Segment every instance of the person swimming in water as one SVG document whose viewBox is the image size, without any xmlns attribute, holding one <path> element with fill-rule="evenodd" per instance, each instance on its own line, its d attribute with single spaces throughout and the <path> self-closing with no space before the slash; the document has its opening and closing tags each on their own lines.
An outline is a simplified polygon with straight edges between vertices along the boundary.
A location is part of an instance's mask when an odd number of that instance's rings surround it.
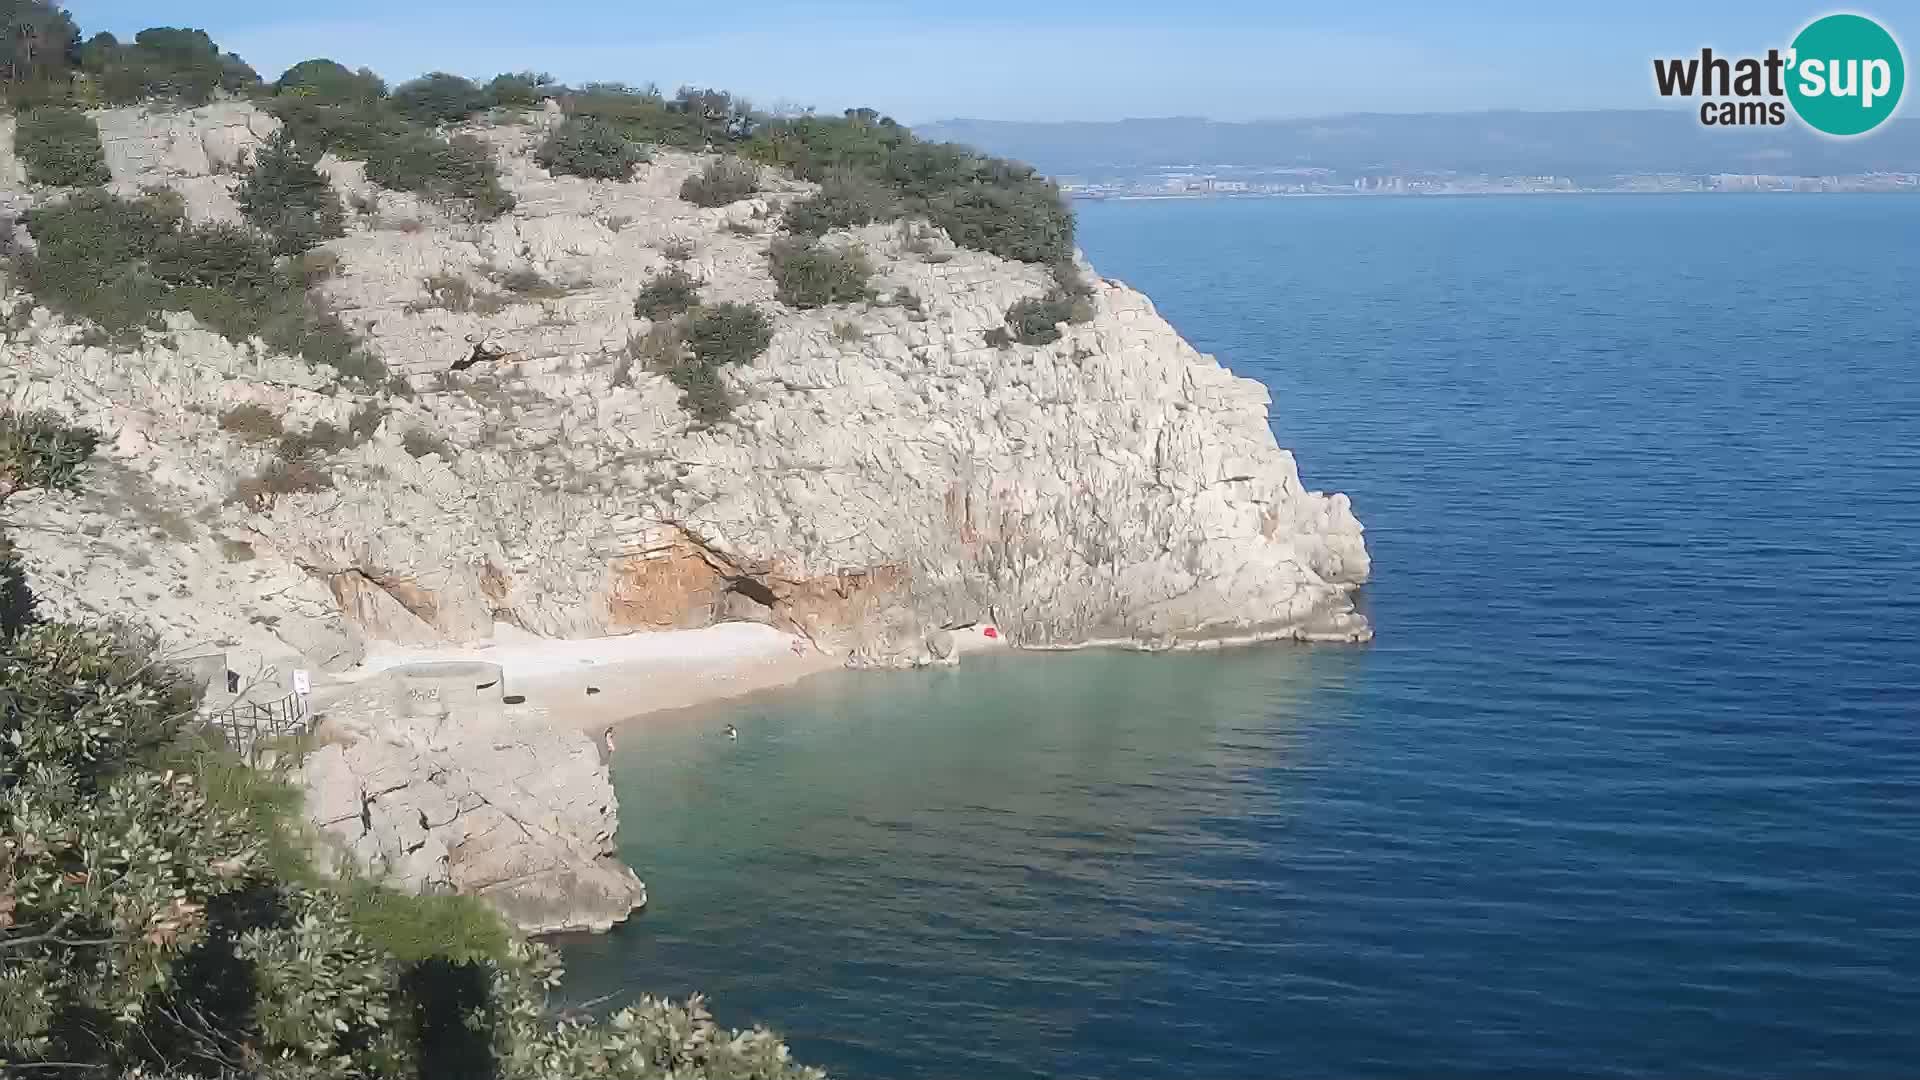
<svg viewBox="0 0 1920 1080">
<path fill-rule="evenodd" d="M 724 731 L 725 735 L 731 740 L 737 740 L 738 734 L 737 728 L 730 723 L 725 726 Z"/>
</svg>

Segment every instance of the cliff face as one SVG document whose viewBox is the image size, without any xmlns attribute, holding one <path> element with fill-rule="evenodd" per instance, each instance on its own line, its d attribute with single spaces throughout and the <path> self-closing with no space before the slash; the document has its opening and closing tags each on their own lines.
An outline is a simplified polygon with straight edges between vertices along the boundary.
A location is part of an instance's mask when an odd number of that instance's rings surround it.
<svg viewBox="0 0 1920 1080">
<path fill-rule="evenodd" d="M 37 588 L 56 609 L 100 609 L 153 592 L 141 615 L 179 643 L 218 638 L 239 655 L 342 667 L 368 637 L 410 642 L 475 640 L 503 621 L 542 635 L 578 636 L 754 619 L 795 630 L 858 665 L 936 659 L 939 627 L 991 620 L 1016 644 L 1043 648 L 1105 641 L 1155 647 L 1262 638 L 1361 640 L 1371 633 L 1348 600 L 1369 569 L 1360 529 L 1344 496 L 1306 492 L 1266 423 L 1267 391 L 1190 348 L 1136 291 L 1096 278 L 1092 319 L 1049 346 L 993 348 L 982 339 L 1014 301 L 1046 291 L 1045 270 L 954 247 L 933 229 L 857 228 L 885 302 L 796 312 L 777 303 L 764 252 L 784 206 L 811 186 L 770 177 L 765 193 L 721 209 L 698 209 L 676 195 L 701 158 L 661 152 L 627 184 L 551 176 L 529 159 L 555 115 L 475 128 L 496 149 L 518 209 L 486 225 L 456 223 L 415 197 L 371 188 L 357 163 L 323 162 L 343 196 L 359 202 L 326 293 L 341 316 L 418 389 L 413 400 L 390 400 L 371 438 L 331 456 L 332 488 L 234 504 L 225 497 L 272 449 L 221 427 L 222 411 L 255 403 L 296 431 L 323 420 L 345 429 L 360 402 L 306 364 L 235 346 L 182 321 L 135 353 L 103 350 L 19 297 L 0 387 L 20 406 L 51 405 L 108 433 L 125 490 L 178 525 L 163 537 L 72 543 L 47 530 L 23 535 Z M 742 402 L 730 422 L 705 430 L 691 422 L 672 383 L 621 356 L 645 321 L 633 315 L 633 295 L 686 248 L 705 301 L 747 301 L 776 316 L 772 348 L 751 365 L 726 368 Z M 235 220 L 232 169 L 277 122 L 242 103 L 173 114 L 97 113 L 117 191 L 174 187 L 196 218 Z M 97 499 L 49 526 L 124 534 L 127 500 Z M 26 189 L 0 130 L 0 199 L 17 208 L 54 193 Z M 435 275 L 465 281 L 476 300 L 437 307 L 424 282 Z M 507 352 L 502 362 L 447 372 L 479 340 Z M 515 292 L 502 283 L 527 270 L 555 287 Z"/>
</svg>

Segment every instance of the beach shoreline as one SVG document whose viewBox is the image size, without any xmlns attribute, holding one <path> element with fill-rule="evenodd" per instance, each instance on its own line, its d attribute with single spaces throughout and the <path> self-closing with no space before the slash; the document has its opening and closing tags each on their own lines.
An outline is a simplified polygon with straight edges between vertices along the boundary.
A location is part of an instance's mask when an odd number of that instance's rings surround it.
<svg viewBox="0 0 1920 1080">
<path fill-rule="evenodd" d="M 601 739 L 606 732 L 655 714 L 686 711 L 703 705 L 792 685 L 814 674 L 846 668 L 845 659 L 822 651 L 802 637 L 757 623 L 724 623 L 699 629 L 652 631 L 585 639 L 544 639 L 506 624 L 497 624 L 492 639 L 463 645 L 415 646 L 378 642 L 370 644 L 360 664 L 316 687 L 318 697 L 330 697 L 399 666 L 430 663 L 475 662 L 498 664 L 503 672 L 503 694 L 514 704 L 540 710 L 557 723 Z M 981 626 L 952 631 L 956 655 L 1009 647 L 993 628 Z"/>
</svg>

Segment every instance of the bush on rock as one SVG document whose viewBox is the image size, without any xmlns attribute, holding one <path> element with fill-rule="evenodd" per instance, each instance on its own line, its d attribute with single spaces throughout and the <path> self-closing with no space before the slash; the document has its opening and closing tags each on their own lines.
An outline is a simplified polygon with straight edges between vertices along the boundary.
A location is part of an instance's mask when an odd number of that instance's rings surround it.
<svg viewBox="0 0 1920 1080">
<path fill-rule="evenodd" d="M 1005 320 L 1013 340 L 1030 345 L 1045 345 L 1059 340 L 1062 335 L 1058 325 L 1064 322 L 1085 320 L 1076 318 L 1075 299 L 1057 294 L 1050 294 L 1046 297 L 1021 299 L 1009 308 Z"/>
<path fill-rule="evenodd" d="M 19 116 L 15 133 L 15 150 L 25 166 L 29 181 L 54 186 L 77 186 L 105 184 L 110 179 L 97 126 L 91 118 L 78 109 L 56 106 L 41 106 Z"/>
<path fill-rule="evenodd" d="M 373 384 L 387 377 L 383 367 L 325 307 L 305 291 L 298 267 L 280 270 L 265 239 L 237 225 L 185 223 L 177 205 L 159 199 L 123 200 L 96 189 L 32 209 L 22 219 L 38 244 L 37 251 L 14 256 L 14 267 L 22 285 L 44 305 L 71 318 L 90 320 L 121 341 L 134 341 L 167 311 L 190 311 L 204 326 L 237 342 L 258 336 L 277 351 L 333 367 L 343 375 Z"/>
<path fill-rule="evenodd" d="M 985 155 L 964 146 L 920 142 L 907 129 L 869 109 L 852 109 L 841 118 L 807 116 L 769 121 L 758 126 L 742 152 L 755 160 L 788 169 L 801 178 L 823 183 L 840 173 L 863 176 L 893 192 L 901 202 L 898 212 L 922 214 L 947 232 L 956 244 L 1015 260 L 1048 264 L 1073 256 L 1073 215 L 1056 186 L 1023 164 Z"/>
<path fill-rule="evenodd" d="M 344 206 L 329 182 L 314 166 L 318 156 L 307 152 L 295 142 L 288 129 L 280 129 L 261 146 L 234 196 L 247 220 L 270 236 L 275 254 L 298 255 L 326 240 L 344 236 Z"/>
<path fill-rule="evenodd" d="M 784 216 L 785 227 L 797 234 L 818 236 L 832 229 L 857 226 L 890 219 L 898 215 L 900 207 L 897 197 L 878 181 L 854 172 L 842 170 L 828 176 L 817 193 L 790 205 Z"/>
<path fill-rule="evenodd" d="M 868 284 L 872 270 L 864 255 L 856 248 L 836 248 L 819 243 L 788 238 L 774 241 L 769 250 L 769 268 L 776 284 L 778 298 L 789 306 L 807 309 L 842 303 L 860 302 L 869 298 Z"/>
<path fill-rule="evenodd" d="M 759 190 L 759 170 L 752 164 L 734 157 L 722 157 L 712 162 L 700 173 L 688 178 L 679 190 L 681 198 L 696 205 L 711 208 L 726 206 L 750 196 Z"/>
<path fill-rule="evenodd" d="M 550 134 L 535 156 L 540 165 L 556 175 L 570 175 L 594 179 L 626 180 L 630 178 L 635 167 L 649 159 L 644 149 L 628 140 L 618 129 L 594 119 L 573 117 L 566 120 Z"/>
<path fill-rule="evenodd" d="M 554 80 L 550 75 L 528 72 L 499 74 L 487 83 L 483 90 L 484 99 L 491 108 L 524 109 L 536 108 L 551 94 Z"/>
<path fill-rule="evenodd" d="M 689 310 L 699 302 L 699 283 L 683 270 L 675 267 L 659 274 L 643 287 L 636 299 L 634 311 L 637 316 L 654 321 L 661 321 Z"/>
<path fill-rule="evenodd" d="M 405 83 L 394 89 L 389 99 L 391 105 L 403 117 L 424 125 L 457 123 L 488 107 L 487 96 L 481 88 L 466 78 L 445 72 L 434 72 Z"/>
<path fill-rule="evenodd" d="M 496 163 L 485 143 L 466 134 L 446 141 L 428 131 L 413 130 L 382 139 L 366 153 L 367 177 L 375 183 L 396 190 L 414 191 L 432 198 L 464 204 L 480 220 L 491 220 L 512 209 L 515 200 L 499 183 Z"/>
<path fill-rule="evenodd" d="M 720 370 L 727 365 L 752 362 L 771 344 L 772 323 L 764 313 L 750 305 L 729 302 L 693 310 L 677 334 L 665 323 L 634 343 L 634 352 L 644 352 L 651 361 L 661 366 L 669 379 L 682 391 L 682 406 L 699 424 L 709 425 L 728 419 L 735 406 L 734 396 Z M 664 328 L 674 337 L 665 340 L 658 332 Z"/>
<path fill-rule="evenodd" d="M 330 59 L 317 58 L 300 62 L 287 69 L 273 85 L 275 93 L 283 97 L 302 98 L 330 104 L 368 104 L 379 101 L 387 96 L 386 84 L 376 74 L 364 68 L 356 72 Z"/>
</svg>

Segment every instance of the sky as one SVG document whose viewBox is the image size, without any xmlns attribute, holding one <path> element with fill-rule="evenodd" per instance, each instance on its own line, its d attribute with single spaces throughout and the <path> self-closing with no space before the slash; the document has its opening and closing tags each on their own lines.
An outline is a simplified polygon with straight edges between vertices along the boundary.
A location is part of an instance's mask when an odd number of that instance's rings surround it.
<svg viewBox="0 0 1920 1080">
<path fill-rule="evenodd" d="M 296 61 L 321 56 L 375 69 L 393 83 L 435 69 L 485 78 L 500 71 L 539 70 L 572 84 L 596 80 L 721 87 L 745 95 L 761 108 L 782 104 L 832 111 L 865 104 L 909 124 L 959 117 L 1012 120 L 1110 120 L 1130 117 L 1193 116 L 1232 120 L 1342 113 L 1660 107 L 1650 76 L 1652 58 L 1714 50 L 1746 56 L 1786 45 L 1801 25 L 1837 9 L 1875 16 L 1902 40 L 1910 64 L 1920 35 L 1920 6 L 1901 0 L 1836 7 L 1776 0 L 1605 0 L 1585 3 L 1443 0 L 1355 0 L 1302 4 L 1273 0 L 971 0 L 963 4 L 892 0 L 840 0 L 830 3 L 724 0 L 667 4 L 634 0 L 76 0 L 66 5 L 87 35 L 104 28 L 124 38 L 153 23 L 202 28 L 270 79 Z"/>
</svg>

